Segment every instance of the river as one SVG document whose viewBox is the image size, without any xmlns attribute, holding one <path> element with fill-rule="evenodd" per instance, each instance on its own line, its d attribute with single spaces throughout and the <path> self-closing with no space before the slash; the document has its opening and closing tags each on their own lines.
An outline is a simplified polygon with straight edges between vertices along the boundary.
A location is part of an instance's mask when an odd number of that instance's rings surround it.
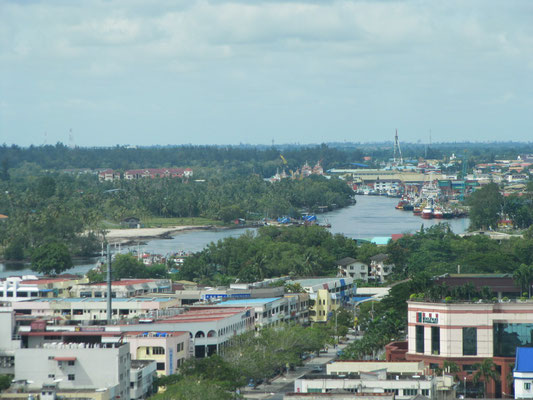
<svg viewBox="0 0 533 400">
<path fill-rule="evenodd" d="M 318 215 L 319 222 L 331 224 L 330 232 L 335 233 L 340 233 L 352 238 L 370 238 L 400 233 L 412 233 L 419 230 L 421 226 L 428 227 L 443 221 L 441 220 L 424 220 L 408 212 L 394 209 L 399 200 L 380 196 L 357 196 L 357 204 L 334 211 Z M 152 253 L 167 254 L 182 250 L 196 252 L 201 250 L 211 242 L 215 242 L 226 237 L 237 237 L 243 234 L 246 229 L 229 229 L 231 230 L 208 231 L 187 231 L 177 234 L 170 239 L 161 239 L 151 240 L 138 246 L 122 247 L 122 252 L 135 249 Z M 15 263 L 0 264 L 0 277 L 34 274 L 25 264 Z M 82 260 L 76 260 L 75 265 L 68 273 L 79 274 L 85 273 L 96 264 L 97 259 L 86 259 Z M 453 232 L 461 233 L 467 230 L 469 223 L 467 218 L 447 220 Z"/>
</svg>

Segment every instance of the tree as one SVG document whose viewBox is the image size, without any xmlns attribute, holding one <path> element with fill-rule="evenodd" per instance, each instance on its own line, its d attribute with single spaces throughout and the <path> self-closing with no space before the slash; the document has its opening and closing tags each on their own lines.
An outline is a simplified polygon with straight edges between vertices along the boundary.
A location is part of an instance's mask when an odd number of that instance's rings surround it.
<svg viewBox="0 0 533 400">
<path fill-rule="evenodd" d="M 0 375 L 0 392 L 5 390 L 9 388 L 11 384 L 12 380 L 13 377 L 9 375 Z"/>
<path fill-rule="evenodd" d="M 485 359 L 480 363 L 474 365 L 477 371 L 474 375 L 473 380 L 475 384 L 482 380 L 484 388 L 484 398 L 487 394 L 487 386 L 490 381 L 495 381 L 495 382 L 499 381 L 499 375 L 496 370 L 496 366 L 492 359 Z"/>
<path fill-rule="evenodd" d="M 151 397 L 154 400 L 229 400 L 234 398 L 233 394 L 221 387 L 218 382 L 204 379 L 196 375 L 190 375 L 178 380 L 177 382 L 166 387 L 166 390 Z"/>
<path fill-rule="evenodd" d="M 522 292 L 527 292 L 530 299 L 531 297 L 531 283 L 533 280 L 533 265 L 521 264 L 518 269 L 514 271 L 513 278 L 520 287 Z"/>
<path fill-rule="evenodd" d="M 31 259 L 32 266 L 31 267 L 33 270 L 43 274 L 59 274 L 71 268 L 73 265 L 70 253 L 66 245 L 59 242 L 50 242 L 36 248 L 33 252 Z"/>
<path fill-rule="evenodd" d="M 469 215 L 471 224 L 470 229 L 481 229 L 496 228 L 502 208 L 503 202 L 503 198 L 499 190 L 498 185 L 494 183 L 490 183 L 481 189 L 476 191 L 469 197 L 468 202 L 470 206 L 470 211 Z"/>
</svg>

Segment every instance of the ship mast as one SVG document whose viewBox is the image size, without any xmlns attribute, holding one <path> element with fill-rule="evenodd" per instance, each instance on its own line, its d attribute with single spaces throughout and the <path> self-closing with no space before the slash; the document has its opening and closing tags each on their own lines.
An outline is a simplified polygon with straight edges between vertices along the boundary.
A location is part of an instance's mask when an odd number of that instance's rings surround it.
<svg viewBox="0 0 533 400">
<path fill-rule="evenodd" d="M 400 144 L 398 136 L 398 130 L 396 129 L 395 139 L 394 146 L 394 163 L 397 165 L 401 165 L 403 164 L 403 160 L 401 151 Z"/>
</svg>

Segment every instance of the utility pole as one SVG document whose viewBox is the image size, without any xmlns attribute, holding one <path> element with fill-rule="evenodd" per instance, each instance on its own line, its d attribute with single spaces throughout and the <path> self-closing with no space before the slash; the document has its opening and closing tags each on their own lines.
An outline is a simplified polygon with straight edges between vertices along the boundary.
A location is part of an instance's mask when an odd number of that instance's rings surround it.
<svg viewBox="0 0 533 400">
<path fill-rule="evenodd" d="M 110 324 L 112 323 L 112 298 L 111 300 L 112 295 L 111 272 L 111 261 L 110 246 L 108 242 L 107 245 L 107 323 Z"/>
</svg>

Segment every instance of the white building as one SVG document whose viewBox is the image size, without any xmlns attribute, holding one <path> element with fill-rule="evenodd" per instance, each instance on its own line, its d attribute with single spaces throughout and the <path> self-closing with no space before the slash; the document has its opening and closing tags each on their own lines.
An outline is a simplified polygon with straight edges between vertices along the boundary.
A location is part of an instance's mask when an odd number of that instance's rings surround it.
<svg viewBox="0 0 533 400">
<path fill-rule="evenodd" d="M 373 372 L 381 370 L 385 370 L 390 374 L 396 374 L 401 375 L 405 374 L 410 375 L 423 375 L 426 369 L 424 363 L 420 361 L 416 362 L 401 361 L 395 362 L 390 362 L 378 360 L 365 361 L 349 360 L 337 360 L 326 365 L 326 371 L 328 375 L 345 375 L 366 372 Z"/>
<path fill-rule="evenodd" d="M 16 332 L 15 315 L 11 308 L 4 307 L 0 309 L 0 374 L 7 374 L 14 375 L 15 355 L 15 351 L 21 347 L 21 341 Z"/>
<path fill-rule="evenodd" d="M 113 281 L 111 289 L 112 293 L 111 298 L 128 298 L 138 296 L 149 296 L 150 294 L 163 293 L 171 294 L 172 290 L 172 283 L 170 279 L 125 279 L 117 281 Z M 75 285 L 70 291 L 71 297 L 86 298 L 107 298 L 107 285 L 104 281 L 103 283 L 88 283 Z"/>
<path fill-rule="evenodd" d="M 533 348 L 529 347 L 520 347 L 516 349 L 516 361 L 513 373 L 514 387 L 515 399 L 533 399 Z"/>
<path fill-rule="evenodd" d="M 131 400 L 139 400 L 148 398 L 153 392 L 153 383 L 156 376 L 156 362 L 151 360 L 131 360 L 130 379 L 130 396 Z"/>
<path fill-rule="evenodd" d="M 84 343 L 47 343 L 41 348 L 23 348 L 15 350 L 15 380 L 27 382 L 28 389 L 39 389 L 46 385 L 58 383 L 58 390 L 65 389 L 90 389 L 95 390 L 101 388 L 108 390 L 112 399 L 129 399 L 130 375 L 130 356 L 128 344 L 114 343 L 101 344 L 91 347 Z"/>
<path fill-rule="evenodd" d="M 352 278 L 355 280 L 360 280 L 366 282 L 368 281 L 369 273 L 369 269 L 368 265 L 354 259 L 350 257 L 346 257 L 337 261 L 337 265 L 339 269 L 339 276 Z"/>
<path fill-rule="evenodd" d="M 353 393 L 390 393 L 395 394 L 395 399 L 410 399 L 418 395 L 422 395 L 433 400 L 447 400 L 455 399 L 454 381 L 452 376 L 436 376 L 405 375 L 387 374 L 385 369 L 374 372 L 365 372 L 343 376 L 335 375 L 306 375 L 296 380 L 294 384 L 295 392 L 300 393 L 326 393 L 334 391 L 343 391 Z"/>
</svg>

